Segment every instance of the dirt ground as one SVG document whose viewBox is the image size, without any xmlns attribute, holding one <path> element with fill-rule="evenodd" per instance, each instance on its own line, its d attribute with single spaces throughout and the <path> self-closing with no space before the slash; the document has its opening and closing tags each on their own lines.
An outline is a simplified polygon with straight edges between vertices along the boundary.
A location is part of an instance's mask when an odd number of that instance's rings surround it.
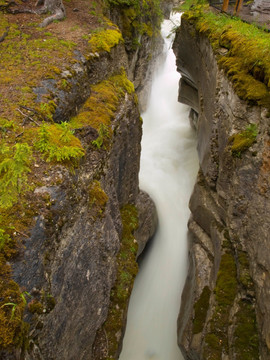
<svg viewBox="0 0 270 360">
<path fill-rule="evenodd" d="M 251 9 L 252 4 L 244 4 L 239 14 L 239 16 L 242 20 L 247 22 L 250 23 L 255 24 L 270 31 L 270 15 L 268 14 L 258 13 L 254 13 Z M 233 15 L 234 11 L 234 6 L 230 4 L 228 11 L 226 12 L 230 15 Z M 213 5 L 213 9 L 221 11 L 222 5 L 215 5 L 214 7 Z"/>
</svg>

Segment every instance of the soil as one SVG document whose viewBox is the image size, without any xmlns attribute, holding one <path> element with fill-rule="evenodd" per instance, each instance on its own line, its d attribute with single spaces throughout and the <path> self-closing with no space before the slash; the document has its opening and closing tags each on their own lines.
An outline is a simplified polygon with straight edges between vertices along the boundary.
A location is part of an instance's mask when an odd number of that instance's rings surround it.
<svg viewBox="0 0 270 360">
<path fill-rule="evenodd" d="M 90 31 L 100 26 L 100 20 L 102 11 L 102 7 L 97 1 L 93 0 L 86 1 L 84 0 L 65 0 L 64 4 L 66 11 L 66 17 L 64 21 L 56 21 L 47 26 L 46 29 L 58 37 L 67 40 L 73 41 L 79 44 L 83 44 L 82 37 L 88 29 Z M 40 24 L 48 15 L 40 15 L 36 13 L 41 7 L 36 7 L 35 5 L 36 1 L 32 0 L 27 0 L 23 2 L 15 3 L 8 9 L 15 14 L 7 14 L 10 23 L 17 23 L 21 29 L 28 33 L 34 33 L 36 29 L 32 26 L 28 25 L 34 23 Z M 32 13 L 28 13 L 29 9 Z M 17 12 L 23 12 L 21 13 L 15 13 Z"/>
<path fill-rule="evenodd" d="M 252 4 L 252 3 L 248 4 L 244 4 L 241 9 L 238 16 L 244 21 L 250 23 L 254 24 L 264 29 L 268 29 L 270 32 L 270 16 L 269 14 L 263 13 L 253 12 L 251 8 Z M 228 15 L 233 16 L 234 12 L 234 5 L 229 5 L 229 7 L 227 13 Z M 216 11 L 221 11 L 222 7 L 222 4 L 213 6 L 211 7 Z"/>
</svg>

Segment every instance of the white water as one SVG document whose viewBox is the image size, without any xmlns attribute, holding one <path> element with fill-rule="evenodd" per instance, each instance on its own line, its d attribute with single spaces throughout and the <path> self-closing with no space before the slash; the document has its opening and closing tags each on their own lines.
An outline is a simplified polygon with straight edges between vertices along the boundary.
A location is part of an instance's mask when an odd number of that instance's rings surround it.
<svg viewBox="0 0 270 360">
<path fill-rule="evenodd" d="M 143 130 L 140 179 L 140 187 L 151 195 L 156 204 L 159 218 L 159 227 L 150 250 L 146 254 L 135 282 L 129 306 L 127 326 L 120 360 L 143 360 L 147 359 L 172 360 L 184 359 L 177 345 L 177 319 L 180 306 L 181 293 L 186 276 L 187 268 L 187 223 L 189 216 L 188 203 L 193 187 L 198 167 L 195 139 L 195 135 L 190 127 L 188 117 L 189 108 L 177 102 L 179 75 L 176 71 L 174 54 L 170 46 L 171 40 L 166 39 L 166 60 L 159 68 L 154 77 L 151 94 L 147 110 L 142 116 L 144 121 Z M 170 20 L 165 20 L 162 29 L 163 38 L 168 35 L 173 24 Z"/>
</svg>

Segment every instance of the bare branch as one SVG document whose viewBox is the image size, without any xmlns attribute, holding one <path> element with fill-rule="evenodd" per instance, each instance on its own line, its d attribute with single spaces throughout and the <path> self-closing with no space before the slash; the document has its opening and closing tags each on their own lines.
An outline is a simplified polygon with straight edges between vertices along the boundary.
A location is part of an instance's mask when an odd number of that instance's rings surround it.
<svg viewBox="0 0 270 360">
<path fill-rule="evenodd" d="M 34 123 L 38 126 L 40 126 L 40 124 L 35 121 L 30 115 L 24 114 L 21 110 L 17 108 L 16 110 L 22 114 L 25 118 L 23 119 L 23 123 L 24 123 L 28 120 L 32 121 Z"/>
</svg>

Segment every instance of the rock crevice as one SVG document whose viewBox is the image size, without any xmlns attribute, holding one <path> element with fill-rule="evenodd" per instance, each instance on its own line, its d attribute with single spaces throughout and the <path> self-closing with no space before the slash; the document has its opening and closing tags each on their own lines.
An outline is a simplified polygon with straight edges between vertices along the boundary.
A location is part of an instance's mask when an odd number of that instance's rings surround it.
<svg viewBox="0 0 270 360">
<path fill-rule="evenodd" d="M 266 179 L 266 170 L 269 158 L 269 133 L 267 129 L 269 122 L 264 108 L 251 105 L 239 98 L 222 70 L 218 68 L 216 57 L 208 38 L 196 30 L 195 24 L 184 18 L 174 43 L 178 70 L 183 76 L 180 85 L 179 99 L 192 107 L 191 118 L 197 132 L 200 169 L 190 204 L 192 215 L 189 223 L 190 235 L 190 266 L 182 298 L 182 304 L 178 322 L 178 334 L 179 344 L 186 359 L 244 359 L 270 359 L 269 334 L 269 319 L 270 313 L 268 292 L 269 288 L 269 223 L 266 217 L 270 209 L 269 194 L 269 183 Z M 251 126 L 255 126 L 258 130 L 257 141 L 240 153 L 234 152 L 232 143 L 235 136 Z"/>
</svg>

